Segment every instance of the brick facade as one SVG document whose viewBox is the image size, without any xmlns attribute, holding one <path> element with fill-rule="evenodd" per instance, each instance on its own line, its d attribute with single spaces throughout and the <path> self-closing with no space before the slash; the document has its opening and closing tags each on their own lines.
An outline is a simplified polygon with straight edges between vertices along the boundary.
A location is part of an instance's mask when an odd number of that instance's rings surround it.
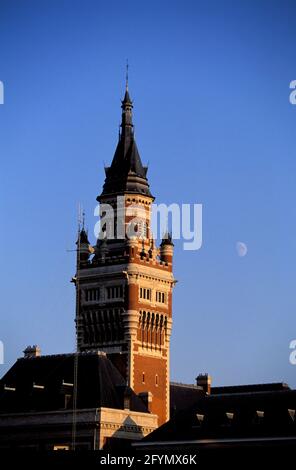
<svg viewBox="0 0 296 470">
<path fill-rule="evenodd" d="M 127 91 L 122 106 L 122 133 L 111 166 L 106 169 L 106 178 L 102 194 L 97 198 L 100 203 L 101 231 L 96 245 L 92 248 L 84 231 L 79 234 L 76 284 L 77 300 L 76 323 L 78 347 L 79 351 L 98 350 L 104 351 L 124 376 L 128 385 L 143 397 L 148 395 L 147 404 L 151 412 L 156 413 L 159 417 L 159 425 L 169 419 L 169 352 L 172 321 L 172 290 L 175 282 L 172 271 L 173 245 L 170 239 L 164 239 L 157 248 L 150 228 L 152 204 L 155 198 L 151 195 L 146 175 L 147 168 L 143 167 L 134 139 L 132 120 L 132 103 Z"/>
</svg>

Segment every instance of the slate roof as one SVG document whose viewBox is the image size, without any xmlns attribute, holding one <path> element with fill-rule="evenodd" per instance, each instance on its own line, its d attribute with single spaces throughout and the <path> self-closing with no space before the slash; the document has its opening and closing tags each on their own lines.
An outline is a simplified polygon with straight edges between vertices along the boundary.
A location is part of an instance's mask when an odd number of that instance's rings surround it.
<svg viewBox="0 0 296 470">
<path fill-rule="evenodd" d="M 130 97 L 128 89 L 126 87 L 124 98 L 122 102 L 124 104 L 132 104 L 132 101 Z"/>
<path fill-rule="evenodd" d="M 178 412 L 187 408 L 194 405 L 201 396 L 204 396 L 204 392 L 202 388 L 195 385 L 170 382 L 170 415 L 173 416 Z"/>
<path fill-rule="evenodd" d="M 252 384 L 242 385 L 227 386 L 213 387 L 211 389 L 211 395 L 215 394 L 242 393 L 262 392 L 267 391 L 271 392 L 272 391 L 288 390 L 290 388 L 288 384 L 281 382 L 275 383 Z"/>
<path fill-rule="evenodd" d="M 80 243 L 83 244 L 89 244 L 88 235 L 84 228 L 82 229 L 81 230 L 79 235 L 80 237 Z M 77 243 L 77 245 L 79 241 L 78 239 Z"/>
<path fill-rule="evenodd" d="M 0 381 L 0 413 L 34 411 L 47 411 L 65 408 L 65 394 L 73 395 L 74 369 L 74 354 L 62 354 L 18 359 L 16 362 Z M 130 393 L 131 403 L 130 409 L 134 411 L 147 412 L 145 405 L 139 397 L 127 387 L 124 379 L 116 368 L 104 353 L 79 353 L 78 358 L 78 380 L 77 409 L 103 407 L 119 409 L 123 408 L 124 393 Z M 72 408 L 72 398 L 68 407 Z"/>
<path fill-rule="evenodd" d="M 193 386 L 189 395 L 190 401 L 194 395 L 198 397 L 194 405 L 189 403 L 187 409 L 181 408 L 169 421 L 142 440 L 154 442 L 167 441 L 171 442 L 204 439 L 243 438 L 269 436 L 296 436 L 296 422 L 294 414 L 296 409 L 296 390 L 292 390 L 285 384 L 263 384 L 255 385 L 231 387 L 221 387 L 229 391 L 226 393 L 218 393 L 220 389 L 216 389 L 214 394 L 208 395 L 201 393 Z M 185 395 L 185 385 L 179 384 L 178 395 Z M 171 394 L 176 392 L 177 386 L 171 385 Z"/>
<path fill-rule="evenodd" d="M 105 168 L 106 177 L 102 193 L 97 199 L 99 202 L 102 196 L 112 194 L 121 194 L 127 192 L 151 196 L 149 185 L 147 178 L 147 167 L 143 166 L 135 140 L 132 119 L 132 102 L 126 89 L 124 100 L 122 102 L 122 117 L 120 138 L 116 148 L 114 156 L 110 167 Z"/>
</svg>

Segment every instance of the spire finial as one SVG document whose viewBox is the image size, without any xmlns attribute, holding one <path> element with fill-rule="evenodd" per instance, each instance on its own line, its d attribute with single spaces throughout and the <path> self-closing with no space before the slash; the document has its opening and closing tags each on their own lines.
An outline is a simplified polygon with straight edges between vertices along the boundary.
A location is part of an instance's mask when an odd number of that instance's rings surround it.
<svg viewBox="0 0 296 470">
<path fill-rule="evenodd" d="M 83 209 L 82 214 L 82 229 L 85 230 L 85 212 Z"/>
<path fill-rule="evenodd" d="M 78 203 L 78 212 L 77 216 L 78 228 L 78 232 L 79 234 L 81 230 L 82 220 L 82 214 L 83 210 L 81 205 L 82 204 Z"/>
<path fill-rule="evenodd" d="M 85 212 L 81 204 L 79 202 L 78 207 L 78 229 L 79 233 L 80 231 L 85 229 Z"/>
<path fill-rule="evenodd" d="M 127 58 L 126 65 L 126 91 L 128 91 L 128 82 L 129 74 L 128 76 L 129 72 L 129 63 Z"/>
</svg>

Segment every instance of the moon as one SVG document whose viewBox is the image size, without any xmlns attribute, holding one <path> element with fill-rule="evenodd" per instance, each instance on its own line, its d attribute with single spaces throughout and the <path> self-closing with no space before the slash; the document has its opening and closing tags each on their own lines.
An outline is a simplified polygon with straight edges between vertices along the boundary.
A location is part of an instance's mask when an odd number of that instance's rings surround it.
<svg viewBox="0 0 296 470">
<path fill-rule="evenodd" d="M 246 256 L 248 250 L 247 246 L 244 242 L 238 241 L 236 244 L 236 250 L 239 257 L 243 257 Z"/>
</svg>

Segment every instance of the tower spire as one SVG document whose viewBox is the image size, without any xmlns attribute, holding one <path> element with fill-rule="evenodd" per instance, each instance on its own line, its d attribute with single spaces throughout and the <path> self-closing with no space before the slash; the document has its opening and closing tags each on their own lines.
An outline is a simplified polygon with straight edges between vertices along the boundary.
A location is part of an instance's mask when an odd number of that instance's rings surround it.
<svg viewBox="0 0 296 470">
<path fill-rule="evenodd" d="M 124 378 L 127 384 L 146 406 L 146 410 L 158 416 L 158 424 L 161 425 L 169 419 L 170 405 L 169 401 L 170 393 L 169 351 L 172 323 L 172 292 L 175 282 L 172 270 L 173 266 L 173 246 L 171 241 L 159 247 L 155 247 L 151 230 L 152 204 L 154 198 L 151 194 L 147 174 L 147 167 L 143 165 L 136 145 L 132 120 L 132 110 L 133 104 L 128 93 L 128 67 L 127 65 L 125 94 L 122 103 L 122 119 L 120 136 L 111 165 L 105 168 L 106 176 L 102 192 L 97 199 L 101 204 L 99 212 L 103 218 L 106 203 L 112 205 L 114 217 L 110 215 L 100 228 L 105 237 L 99 236 L 95 247 L 90 247 L 88 243 L 81 243 L 78 290 L 81 300 L 78 304 L 80 322 L 76 330 L 80 332 L 78 344 L 80 351 L 101 351 L 105 352 Z"/>
<path fill-rule="evenodd" d="M 126 77 L 126 86 L 124 98 L 122 101 L 122 106 L 121 104 L 122 112 L 122 120 L 121 122 L 122 134 L 132 134 L 133 127 L 132 118 L 132 114 L 133 104 L 129 94 L 128 87 L 128 74 Z"/>
<path fill-rule="evenodd" d="M 129 70 L 129 63 L 127 58 L 126 65 L 126 91 L 128 91 L 128 86 Z"/>
<path fill-rule="evenodd" d="M 147 178 L 147 167 L 143 165 L 137 147 L 135 140 L 133 120 L 132 112 L 133 108 L 133 103 L 130 97 L 128 87 L 129 73 L 129 64 L 127 60 L 126 67 L 126 78 L 124 99 L 121 102 L 122 115 L 119 133 L 119 138 L 115 153 L 110 167 L 105 167 L 106 177 L 102 194 L 96 199 L 100 201 L 102 196 L 109 194 L 120 194 L 127 191 L 138 194 L 151 196 L 149 185 Z"/>
</svg>

